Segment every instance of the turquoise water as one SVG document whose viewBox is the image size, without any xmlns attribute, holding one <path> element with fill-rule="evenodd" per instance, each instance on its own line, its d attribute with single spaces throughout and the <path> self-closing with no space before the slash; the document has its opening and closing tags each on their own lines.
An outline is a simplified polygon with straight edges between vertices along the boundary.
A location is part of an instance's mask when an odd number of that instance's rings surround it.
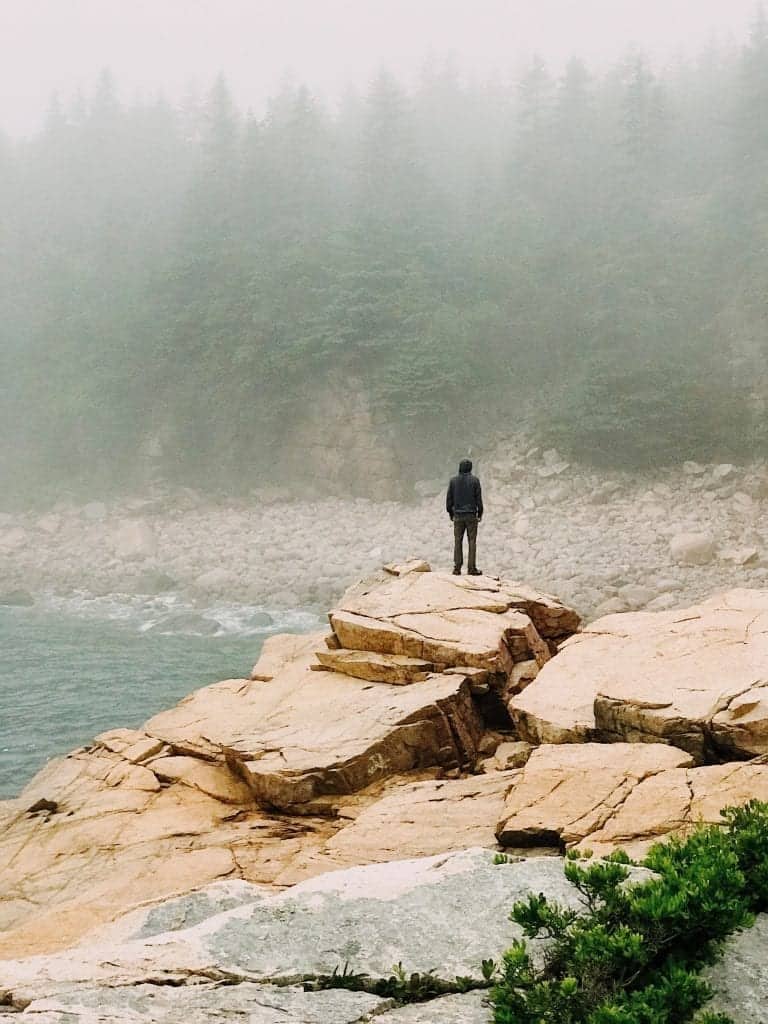
<svg viewBox="0 0 768 1024">
<path fill-rule="evenodd" d="M 265 628 L 263 611 L 228 605 L 197 613 L 173 598 L 131 602 L 114 599 L 66 601 L 28 609 L 0 608 L 0 799 L 12 797 L 50 759 L 84 743 L 106 729 L 138 726 L 152 714 L 171 706 L 196 688 L 224 678 L 248 676 L 266 635 L 281 631 L 303 631 L 317 627 L 318 619 L 309 613 L 272 614 L 273 623 Z"/>
</svg>

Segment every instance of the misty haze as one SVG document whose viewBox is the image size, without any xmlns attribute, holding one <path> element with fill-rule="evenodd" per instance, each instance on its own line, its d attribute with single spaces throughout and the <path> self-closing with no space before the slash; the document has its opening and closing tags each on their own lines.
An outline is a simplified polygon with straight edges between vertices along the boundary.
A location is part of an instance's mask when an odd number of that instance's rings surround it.
<svg viewBox="0 0 768 1024">
<path fill-rule="evenodd" d="M 5 504 L 42 509 L 63 494 L 77 500 L 138 492 L 159 480 L 221 497 L 277 486 L 298 497 L 329 495 L 411 498 L 414 482 L 439 476 L 468 448 L 480 455 L 506 436 L 521 435 L 513 449 L 539 444 L 586 465 L 635 471 L 690 461 L 749 461 L 765 450 L 761 275 L 766 25 L 756 12 L 743 44 L 715 39 L 700 51 L 665 62 L 632 47 L 596 69 L 578 59 L 513 58 L 520 71 L 464 72 L 460 55 L 426 58 L 415 82 L 381 69 L 332 100 L 317 100 L 310 81 L 275 81 L 271 99 L 235 102 L 224 67 L 214 82 L 171 103 L 145 82 L 142 99 L 131 99 L 109 69 L 75 95 L 53 93 L 41 129 L 2 142 L 2 430 L 0 469 Z"/>
<path fill-rule="evenodd" d="M 224 879 L 284 888 L 326 871 L 479 847 L 512 852 L 627 848 L 640 862 L 654 838 L 689 831 L 728 801 L 702 771 L 749 762 L 727 799 L 768 799 L 764 632 L 768 596 L 768 14 L 752 2 L 378 0 L 156 0 L 6 0 L 0 43 L 0 928 L 0 959 L 58 951 L 129 910 Z M 586 1016 L 606 1008 L 586 981 L 580 1010 L 522 1008 L 520 990 L 540 991 L 480 942 L 483 967 L 466 1003 L 461 961 L 439 986 L 419 957 L 376 988 L 374 964 L 307 966 L 218 960 L 200 984 L 236 977 L 226 1013 L 214 998 L 199 1020 L 239 1020 L 242 979 L 305 976 L 320 990 L 345 989 L 327 1012 L 276 1000 L 287 1023 L 354 1024 L 438 998 L 451 999 L 441 1024 L 643 1024 L 657 1017 Z M 193 1020 L 175 989 L 156 1012 L 142 995 L 87 1018 L 102 997 L 35 988 L 21 967 L 13 1021 L 52 1008 L 50 1021 Z M 667 819 L 614 820 L 633 785 L 662 772 L 686 772 L 686 803 L 672 784 L 642 806 L 668 809 Z M 537 762 L 569 806 L 536 818 L 515 788 Z M 184 922 L 259 900 L 236 887 L 179 910 Z M 705 989 L 658 1024 L 766 1024 L 760 1016 L 693 1018 Z M 768 908 L 763 900 L 724 927 L 688 939 L 700 951 Z M 83 822 L 132 812 L 113 834 Z M 446 782 L 462 788 L 466 819 L 440 787 Z M 123 837 L 138 848 L 135 871 L 120 862 Z M 104 852 L 114 855 L 122 888 L 111 890 Z M 696 979 L 706 954 L 685 952 L 684 967 Z M 627 967 L 629 981 L 612 981 L 611 1000 L 640 984 Z M 47 840 L 68 810 L 72 839 Z M 642 966 L 649 992 L 669 963 Z M 614 779 L 597 809 L 579 805 Z"/>
</svg>

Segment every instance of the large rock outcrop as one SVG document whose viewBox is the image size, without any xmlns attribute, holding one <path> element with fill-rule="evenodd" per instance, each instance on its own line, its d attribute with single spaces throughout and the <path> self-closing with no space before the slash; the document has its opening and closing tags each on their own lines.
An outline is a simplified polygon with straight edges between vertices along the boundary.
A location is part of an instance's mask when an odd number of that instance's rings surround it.
<svg viewBox="0 0 768 1024">
<path fill-rule="evenodd" d="M 239 680 L 198 691 L 175 708 L 152 718 L 144 728 L 175 750 L 225 764 L 249 786 L 255 800 L 264 805 L 285 810 L 309 804 L 318 797 L 351 793 L 401 772 L 439 765 L 452 769 L 472 766 L 482 728 L 466 679 L 460 675 L 432 674 L 417 686 L 378 686 L 340 673 L 311 671 L 314 654 L 292 661 L 269 682 Z"/>
<path fill-rule="evenodd" d="M 351 589 L 330 614 L 331 633 L 275 637 L 266 642 L 250 679 L 226 680 L 198 691 L 136 730 L 115 729 L 43 770 L 17 799 L 0 804 L 0 958 L 53 952 L 83 939 L 99 945 L 3 967 L 20 1013 L 45 1024 L 69 1021 L 227 1020 L 248 1011 L 255 1023 L 359 1021 L 372 1014 L 396 1024 L 484 1020 L 479 994 L 447 996 L 418 1015 L 363 993 L 307 993 L 289 982 L 345 965 L 378 976 L 400 960 L 410 969 L 472 974 L 483 956 L 497 956 L 513 936 L 506 909 L 522 883 L 556 898 L 572 899 L 554 855 L 571 846 L 604 854 L 621 846 L 640 858 L 654 841 L 718 820 L 721 807 L 768 796 L 766 742 L 763 675 L 768 651 L 768 592 L 733 591 L 684 612 L 611 615 L 578 634 L 579 617 L 553 598 L 502 580 L 441 575 L 417 560 L 396 565 Z M 546 858 L 493 867 L 491 849 L 548 853 Z M 111 926 L 126 910 L 153 905 Z"/>
<path fill-rule="evenodd" d="M 690 754 L 664 744 L 586 744 L 545 745 L 535 749 L 520 773 L 507 773 L 510 778 L 503 810 L 496 833 L 501 845 L 518 848 L 527 846 L 588 849 L 601 856 L 621 847 L 634 858 L 643 858 L 652 844 L 671 834 L 686 834 L 701 823 L 718 824 L 722 807 L 742 804 L 753 798 L 768 801 L 768 761 L 694 767 Z"/>
<path fill-rule="evenodd" d="M 510 788 L 497 834 L 501 844 L 511 846 L 572 846 L 601 827 L 616 811 L 636 786 L 646 779 L 666 770 L 691 765 L 691 758 L 683 752 L 661 745 L 585 745 L 546 745 L 534 750 L 515 784 Z"/>
<path fill-rule="evenodd" d="M 243 876 L 271 885 L 289 867 L 301 847 L 322 846 L 337 827 L 329 819 L 276 817 L 257 807 L 247 786 L 224 765 L 186 756 L 169 756 L 171 749 L 144 733 L 121 730 L 99 737 L 92 746 L 48 765 L 18 797 L 0 807 L 0 956 L 58 948 L 72 943 L 92 928 L 143 902 L 158 900 L 223 878 Z"/>
<path fill-rule="evenodd" d="M 474 666 L 498 673 L 510 671 L 513 664 L 533 656 L 542 664 L 550 658 L 551 650 L 546 641 L 555 642 L 573 633 L 579 626 L 579 616 L 552 598 L 516 584 L 509 584 L 490 577 L 456 577 L 448 574 L 419 572 L 380 581 L 367 581 L 350 589 L 330 616 L 331 626 L 342 647 L 354 650 L 375 651 L 424 659 L 447 666 Z"/>
<path fill-rule="evenodd" d="M 768 753 L 768 683 L 764 669 L 768 658 L 768 591 L 733 590 L 687 609 L 657 613 L 640 612 L 608 616 L 595 622 L 563 645 L 559 656 L 540 671 L 535 681 L 510 701 L 510 712 L 524 738 L 537 743 L 568 743 L 588 740 L 668 743 L 691 753 L 698 763 L 743 759 Z"/>
<path fill-rule="evenodd" d="M 354 812 L 352 821 L 331 837 L 319 853 L 310 855 L 312 872 L 399 859 L 428 856 L 458 847 L 494 846 L 494 827 L 503 812 L 505 797 L 514 780 L 511 773 L 499 772 L 456 780 L 429 780 L 392 786 L 379 799 Z"/>
<path fill-rule="evenodd" d="M 266 643 L 250 679 L 227 680 L 194 692 L 174 708 L 153 717 L 139 730 L 114 730 L 42 771 L 19 797 L 0 809 L 0 955 L 63 946 L 133 905 L 162 898 L 223 878 L 237 877 L 264 884 L 285 885 L 332 867 L 463 848 L 481 842 L 492 845 L 505 784 L 500 778 L 435 782 L 436 774 L 474 772 L 484 755 L 485 709 L 491 686 L 500 694 L 509 678 L 503 666 L 551 657 L 547 641 L 578 625 L 578 618 L 553 599 L 488 578 L 467 579 L 433 574 L 420 565 L 418 573 L 385 574 L 357 587 L 340 605 L 391 617 L 386 627 L 414 638 L 415 633 L 395 620 L 436 623 L 449 614 L 455 641 L 434 637 L 427 658 L 393 654 L 375 630 L 356 635 L 354 648 L 345 647 L 345 626 L 331 634 L 274 637 Z M 415 820 L 402 793 L 406 780 L 425 813 Z M 364 813 L 392 788 L 376 819 Z M 329 840 L 348 827 L 352 835 L 334 848 Z M 436 788 L 428 796 L 417 789 L 421 781 Z M 463 662 L 469 650 L 484 667 Z"/>
</svg>

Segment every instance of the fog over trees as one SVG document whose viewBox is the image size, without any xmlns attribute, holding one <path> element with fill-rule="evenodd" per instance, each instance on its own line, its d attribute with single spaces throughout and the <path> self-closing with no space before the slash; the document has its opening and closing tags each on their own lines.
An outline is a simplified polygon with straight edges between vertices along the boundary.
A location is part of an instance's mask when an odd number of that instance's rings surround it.
<svg viewBox="0 0 768 1024">
<path fill-rule="evenodd" d="M 136 485 L 153 451 L 168 481 L 237 491 L 280 462 L 286 423 L 300 422 L 325 391 L 361 381 L 375 422 L 388 424 L 406 476 L 423 472 L 420 451 L 454 451 L 456 440 L 501 420 L 585 463 L 634 468 L 692 459 L 768 456 L 766 333 L 768 255 L 768 21 L 758 16 L 745 47 L 716 47 L 657 72 L 638 51 L 598 75 L 575 59 L 557 76 L 536 60 L 517 81 L 468 82 L 449 62 L 434 62 L 410 91 L 383 70 L 364 95 L 350 91 L 336 109 L 324 109 L 304 84 L 285 85 L 261 117 L 236 109 L 222 77 L 204 97 L 125 104 L 108 72 L 90 95 L 51 104 L 44 128 L 28 141 L 0 140 L 0 430 L 0 486 L 30 495 L 56 485 L 91 493 Z"/>
</svg>

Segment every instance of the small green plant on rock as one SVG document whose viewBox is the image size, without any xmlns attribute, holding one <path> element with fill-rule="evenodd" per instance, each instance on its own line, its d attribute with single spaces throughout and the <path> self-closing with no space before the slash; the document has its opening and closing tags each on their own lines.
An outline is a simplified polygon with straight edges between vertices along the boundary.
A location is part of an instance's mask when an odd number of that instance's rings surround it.
<svg viewBox="0 0 768 1024">
<path fill-rule="evenodd" d="M 493 980 L 498 970 L 498 964 L 491 958 L 482 960 L 481 965 L 482 974 L 485 981 L 490 982 Z"/>
<path fill-rule="evenodd" d="M 691 1021 L 713 994 L 699 974 L 729 934 L 750 924 L 754 912 L 768 908 L 768 804 L 753 801 L 743 807 L 723 810 L 725 827 L 702 827 L 686 839 L 674 839 L 652 848 L 644 864 L 656 873 L 647 882 L 627 886 L 629 858 L 621 852 L 603 861 L 585 863 L 579 856 L 568 857 L 565 866 L 566 877 L 580 891 L 586 912 L 579 913 L 549 902 L 544 895 L 533 895 L 514 906 L 511 916 L 528 939 L 545 939 L 542 966 L 535 966 L 525 942 L 517 940 L 504 956 L 500 979 L 491 994 L 495 1024 L 684 1024 Z M 731 1024 L 726 1016 L 706 1012 L 697 1018 L 697 1024 Z"/>
<path fill-rule="evenodd" d="M 424 1002 L 447 994 L 464 993 L 477 989 L 490 988 L 497 968 L 494 960 L 483 960 L 482 965 L 483 980 L 464 976 L 457 976 L 451 981 L 437 977 L 433 971 L 408 973 L 400 962 L 394 966 L 390 976 L 383 978 L 373 978 L 365 974 L 352 972 L 347 964 L 341 971 L 337 968 L 329 975 L 321 975 L 302 984 L 305 990 L 345 989 L 355 991 L 362 991 L 404 1004 Z"/>
</svg>

